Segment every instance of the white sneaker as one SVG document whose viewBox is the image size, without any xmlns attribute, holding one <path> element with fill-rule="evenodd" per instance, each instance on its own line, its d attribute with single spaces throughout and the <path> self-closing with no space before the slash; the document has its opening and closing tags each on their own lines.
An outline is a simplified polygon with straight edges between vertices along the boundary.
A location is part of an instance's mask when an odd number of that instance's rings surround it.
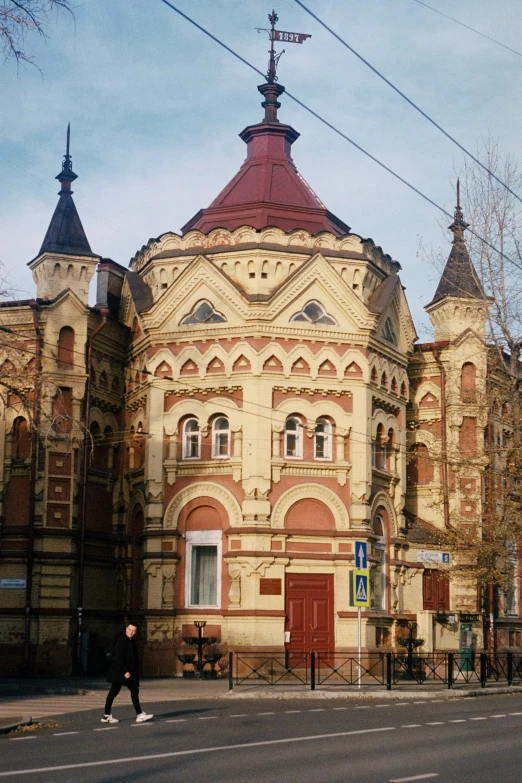
<svg viewBox="0 0 522 783">
<path fill-rule="evenodd" d="M 110 715 L 104 715 L 100 722 L 104 723 L 115 724 L 119 723 L 119 720 L 113 717 L 112 714 L 108 714 Z"/>
<path fill-rule="evenodd" d="M 143 712 L 139 714 L 138 714 L 136 718 L 136 722 L 139 723 L 147 721 L 152 719 L 154 715 Z"/>
</svg>

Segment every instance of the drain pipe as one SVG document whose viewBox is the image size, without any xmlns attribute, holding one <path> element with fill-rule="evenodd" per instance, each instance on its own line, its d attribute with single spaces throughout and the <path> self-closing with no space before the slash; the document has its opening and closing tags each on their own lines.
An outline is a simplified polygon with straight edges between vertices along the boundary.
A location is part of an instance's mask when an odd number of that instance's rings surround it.
<svg viewBox="0 0 522 783">
<path fill-rule="evenodd" d="M 24 653 L 23 670 L 30 674 L 31 668 L 31 629 L 32 595 L 34 552 L 34 541 L 36 498 L 36 481 L 38 436 L 40 416 L 39 399 L 40 395 L 41 359 L 41 330 L 38 315 L 39 310 L 36 300 L 30 302 L 36 339 L 34 387 L 33 392 L 33 416 L 31 440 L 30 483 L 29 514 L 28 546 L 27 555 L 26 586 L 24 629 Z"/>
<path fill-rule="evenodd" d="M 85 428 L 81 478 L 81 493 L 79 511 L 79 554 L 78 577 L 77 620 L 77 641 L 74 661 L 77 671 L 81 666 L 81 641 L 83 626 L 84 574 L 85 568 L 85 539 L 86 517 L 87 474 L 88 462 L 88 438 L 91 401 L 91 385 L 92 351 L 93 340 L 106 326 L 110 312 L 107 308 L 100 308 L 101 321 L 88 338 L 87 342 L 86 363 L 86 387 L 84 417 L 84 424 Z"/>
<path fill-rule="evenodd" d="M 441 450 L 442 454 L 441 469 L 441 473 L 443 497 L 443 515 L 445 528 L 451 529 L 449 509 L 448 472 L 447 465 L 447 433 L 446 400 L 446 372 L 440 357 L 441 353 L 440 348 L 436 347 L 433 350 L 433 354 L 440 371 L 441 385 Z"/>
</svg>

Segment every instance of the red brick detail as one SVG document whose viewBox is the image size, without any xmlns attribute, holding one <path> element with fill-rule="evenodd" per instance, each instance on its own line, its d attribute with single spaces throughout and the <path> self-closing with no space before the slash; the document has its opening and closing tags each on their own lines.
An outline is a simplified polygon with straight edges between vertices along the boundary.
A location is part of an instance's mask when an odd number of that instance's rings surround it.
<svg viewBox="0 0 522 783">
<path fill-rule="evenodd" d="M 304 374 L 308 375 L 310 372 L 310 367 L 308 363 L 302 358 L 298 358 L 292 366 L 291 371 L 292 374 Z"/>
<path fill-rule="evenodd" d="M 26 476 L 12 476 L 7 486 L 5 497 L 4 522 L 4 527 L 15 526 L 24 526 L 29 524 L 30 508 L 30 479 L 28 475 Z"/>
<path fill-rule="evenodd" d="M 477 490 L 477 482 L 476 478 L 460 478 L 460 492 L 467 494 L 476 494 Z"/>
<path fill-rule="evenodd" d="M 325 360 L 319 367 L 318 371 L 318 375 L 321 376 L 336 377 L 337 373 L 336 368 L 330 360 Z"/>
<path fill-rule="evenodd" d="M 233 372 L 251 372 L 251 364 L 249 360 L 242 353 L 234 363 L 232 368 Z"/>
<path fill-rule="evenodd" d="M 232 540 L 230 543 L 230 548 L 233 550 L 240 550 L 242 545 L 242 542 L 239 540 Z"/>
<path fill-rule="evenodd" d="M 437 398 L 430 392 L 427 392 L 422 398 L 419 403 L 419 407 L 433 407 L 438 406 L 439 402 Z"/>
<path fill-rule="evenodd" d="M 156 377 L 172 376 L 172 369 L 170 365 L 166 362 L 162 361 L 160 365 L 159 364 L 154 373 Z"/>
<path fill-rule="evenodd" d="M 268 359 L 266 360 L 263 366 L 263 372 L 276 372 L 278 373 L 283 371 L 283 366 L 279 358 L 273 355 Z"/>
<path fill-rule="evenodd" d="M 61 479 L 51 478 L 48 482 L 48 498 L 52 500 L 61 501 L 68 501 L 70 496 L 70 479 Z"/>
<path fill-rule="evenodd" d="M 224 372 L 224 364 L 219 358 L 215 357 L 207 366 L 207 373 L 220 373 Z"/>
<path fill-rule="evenodd" d="M 352 544 L 350 543 L 339 543 L 339 549 L 338 551 L 342 553 L 348 553 L 352 552 Z"/>
<path fill-rule="evenodd" d="M 161 547 L 162 551 L 168 552 L 173 551 L 173 543 L 170 541 L 163 541 Z"/>
<path fill-rule="evenodd" d="M 476 517 L 477 511 L 477 505 L 476 501 L 472 500 L 462 500 L 460 504 L 460 510 L 461 516 L 470 517 Z"/>
<path fill-rule="evenodd" d="M 47 526 L 51 527 L 68 528 L 70 520 L 70 509 L 68 505 L 47 504 Z"/>
<path fill-rule="evenodd" d="M 362 378 L 363 374 L 361 367 L 355 362 L 351 362 L 347 367 L 344 374 L 344 378 Z"/>
<path fill-rule="evenodd" d="M 293 504 L 285 516 L 285 529 L 294 528 L 318 531 L 331 530 L 335 530 L 335 521 L 332 513 L 328 507 L 318 500 L 305 498 Z"/>
<path fill-rule="evenodd" d="M 332 551 L 332 545 L 329 543 L 313 542 L 309 542 L 287 541 L 286 552 L 315 552 L 328 553 Z"/>
<path fill-rule="evenodd" d="M 464 417 L 459 433 L 459 443 L 462 456 L 470 458 L 476 454 L 477 446 L 477 419 L 474 417 Z"/>
<path fill-rule="evenodd" d="M 461 375 L 461 396 L 462 402 L 468 403 L 472 403 L 476 402 L 476 368 L 474 364 L 469 361 L 462 366 Z"/>
<path fill-rule="evenodd" d="M 283 542 L 281 541 L 272 541 L 271 544 L 271 550 L 274 551 L 282 551 L 283 547 Z"/>
<path fill-rule="evenodd" d="M 198 374 L 198 368 L 195 362 L 190 359 L 185 362 L 182 366 L 180 371 L 180 375 L 194 375 Z"/>
</svg>

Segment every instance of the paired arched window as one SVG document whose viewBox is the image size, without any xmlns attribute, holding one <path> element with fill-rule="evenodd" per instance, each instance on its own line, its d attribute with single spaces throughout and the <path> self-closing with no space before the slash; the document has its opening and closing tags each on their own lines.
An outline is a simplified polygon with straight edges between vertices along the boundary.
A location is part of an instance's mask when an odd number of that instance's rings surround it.
<svg viewBox="0 0 522 783">
<path fill-rule="evenodd" d="M 57 358 L 59 369 L 74 369 L 74 350 L 75 334 L 73 328 L 66 326 L 60 329 L 58 341 L 58 353 Z"/>
<path fill-rule="evenodd" d="M 316 426 L 314 434 L 314 458 L 320 460 L 328 460 L 332 459 L 332 426 L 328 420 L 324 418 L 319 418 L 316 423 Z"/>
<path fill-rule="evenodd" d="M 286 420 L 284 434 L 284 454 L 285 458 L 302 458 L 303 446 L 303 428 L 302 423 L 299 418 L 295 416 L 291 416 Z"/>
<path fill-rule="evenodd" d="M 387 442 L 385 429 L 382 423 L 377 426 L 376 437 L 373 443 L 372 463 L 374 467 L 384 470 L 386 469 L 387 450 Z"/>
<path fill-rule="evenodd" d="M 212 458 L 226 458 L 230 456 L 230 427 L 228 419 L 226 417 L 220 416 L 215 419 L 212 426 Z"/>
<path fill-rule="evenodd" d="M 188 418 L 183 425 L 183 452 L 182 450 L 183 459 L 197 459 L 200 457 L 201 445 L 201 432 L 197 418 Z"/>
</svg>

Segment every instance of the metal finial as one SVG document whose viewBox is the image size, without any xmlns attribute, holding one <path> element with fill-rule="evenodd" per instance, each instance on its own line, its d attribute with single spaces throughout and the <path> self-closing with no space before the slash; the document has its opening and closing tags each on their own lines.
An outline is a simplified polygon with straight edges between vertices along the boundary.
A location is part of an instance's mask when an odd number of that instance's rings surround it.
<svg viewBox="0 0 522 783">
<path fill-rule="evenodd" d="M 456 190 L 457 198 L 457 209 L 460 209 L 460 180 L 461 179 L 457 178 Z"/>
<path fill-rule="evenodd" d="M 72 160 L 70 154 L 70 121 L 67 128 L 66 145 L 66 153 L 65 153 L 62 165 L 62 171 L 67 172 L 72 172 Z"/>
</svg>

